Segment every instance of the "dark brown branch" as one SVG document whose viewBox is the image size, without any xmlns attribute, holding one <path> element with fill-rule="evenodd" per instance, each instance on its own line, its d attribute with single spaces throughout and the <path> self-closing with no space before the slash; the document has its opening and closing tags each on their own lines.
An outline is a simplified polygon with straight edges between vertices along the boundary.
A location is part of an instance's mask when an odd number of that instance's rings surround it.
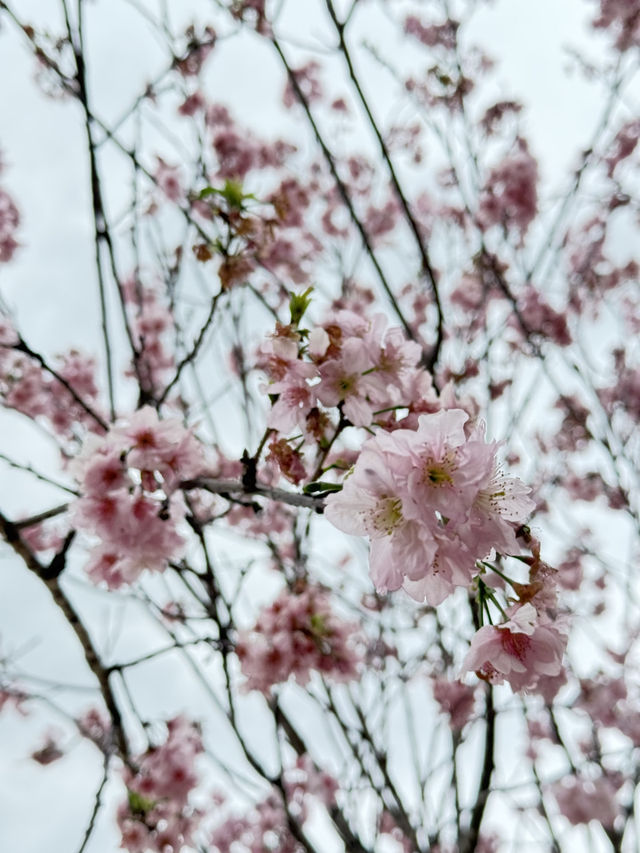
<svg viewBox="0 0 640 853">
<path fill-rule="evenodd" d="M 73 537 L 73 533 L 68 536 L 62 548 L 47 567 L 42 564 L 21 537 L 16 525 L 0 513 L 0 533 L 6 542 L 23 561 L 27 568 L 37 576 L 47 587 L 55 603 L 61 611 L 81 644 L 87 664 L 98 681 L 103 698 L 111 718 L 113 744 L 125 761 L 128 755 L 128 747 L 124 732 L 121 714 L 110 685 L 108 671 L 102 663 L 91 638 L 77 611 L 60 585 L 60 576 L 64 568 L 65 557 Z"/>
<path fill-rule="evenodd" d="M 360 840 L 353 832 L 345 816 L 336 804 L 327 807 L 333 823 L 337 831 L 345 845 L 345 849 L 351 853 L 370 853 Z M 304 742 L 278 701 L 274 700 L 272 707 L 276 723 L 281 727 L 294 750 L 300 756 L 309 754 Z"/>
<path fill-rule="evenodd" d="M 84 853 L 93 833 L 100 808 L 102 800 L 102 794 L 108 778 L 109 762 L 109 755 L 105 753 L 103 761 L 102 779 L 97 789 L 94 800 L 94 804 L 87 828 L 80 846 L 77 853 Z"/>
<path fill-rule="evenodd" d="M 83 38 L 81 33 L 75 38 L 68 15 L 66 15 L 67 34 L 73 50 L 76 68 L 77 97 L 83 108 L 89 157 L 94 228 L 95 255 L 101 316 L 101 323 L 106 362 L 107 381 L 111 420 L 115 419 L 113 363 L 107 317 L 105 279 L 103 270 L 100 245 L 107 234 L 106 220 L 100 184 L 92 126 L 86 79 L 86 71 L 84 54 L 81 45 Z"/>
<path fill-rule="evenodd" d="M 340 50 L 344 58 L 352 84 L 366 115 L 371 128 L 379 145 L 382 157 L 387 167 L 394 190 L 405 215 L 407 223 L 415 239 L 422 265 L 422 277 L 428 282 L 437 312 L 436 341 L 432 351 L 425 361 L 423 356 L 424 366 L 431 371 L 437 362 L 444 335 L 444 319 L 436 275 L 418 225 L 397 175 L 389 150 L 363 91 L 353 65 L 350 52 L 345 40 L 345 23 L 339 20 L 335 11 L 332 0 L 325 0 L 326 6 L 337 33 Z"/>
<path fill-rule="evenodd" d="M 70 393 L 76 403 L 100 426 L 106 431 L 108 428 L 108 424 L 78 393 L 74 387 L 61 375 L 47 363 L 46 359 L 39 353 L 35 351 L 26 343 L 22 337 L 19 337 L 18 343 L 11 345 L 0 344 L 1 347 L 12 349 L 23 353 L 34 360 Z"/>
<path fill-rule="evenodd" d="M 491 779 L 495 765 L 495 729 L 496 717 L 493 696 L 493 688 L 488 684 L 486 688 L 485 713 L 485 724 L 484 753 L 482 769 L 476 800 L 472 810 L 469 825 L 459 842 L 459 853 L 474 853 L 478 843 L 480 830 L 486 805 L 491 791 Z"/>
<path fill-rule="evenodd" d="M 62 514 L 68 510 L 68 504 L 65 503 L 39 513 L 32 516 L 15 521 L 14 525 L 17 530 L 21 530 L 28 527 L 34 526 L 43 522 L 44 521 Z"/>
<path fill-rule="evenodd" d="M 75 496 L 79 496 L 79 492 L 76 490 L 45 475 L 39 472 L 30 465 L 18 463 L 2 453 L 0 453 L 0 460 L 4 462 L 14 469 L 24 471 L 33 475 L 39 480 Z"/>
<path fill-rule="evenodd" d="M 184 368 L 195 360 L 204 340 L 206 334 L 213 320 L 218 302 L 224 291 L 221 290 L 212 300 L 208 315 L 195 340 L 190 351 L 184 356 L 177 366 L 173 377 L 156 401 L 158 407 L 165 401 L 169 393 L 179 380 Z"/>
</svg>

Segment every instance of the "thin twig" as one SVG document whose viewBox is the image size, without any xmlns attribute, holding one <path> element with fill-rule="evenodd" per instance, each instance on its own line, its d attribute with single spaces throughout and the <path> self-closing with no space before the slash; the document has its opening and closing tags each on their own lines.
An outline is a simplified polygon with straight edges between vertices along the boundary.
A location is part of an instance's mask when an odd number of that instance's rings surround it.
<svg viewBox="0 0 640 853">
<path fill-rule="evenodd" d="M 86 662 L 98 681 L 103 698 L 111 717 L 113 743 L 125 761 L 128 756 L 128 747 L 125 736 L 121 714 L 110 685 L 108 672 L 102 663 L 92 640 L 80 616 L 60 585 L 60 576 L 64 570 L 66 554 L 72 538 L 72 533 L 67 538 L 64 544 L 48 566 L 42 564 L 22 538 L 15 524 L 0 513 L 0 534 L 17 555 L 21 557 L 26 567 L 40 579 L 48 589 L 55 603 L 63 613 L 68 623 L 82 646 Z"/>
<path fill-rule="evenodd" d="M 92 813 L 80 847 L 76 853 L 84 853 L 92 835 L 95 827 L 96 821 L 101 804 L 102 794 L 108 778 L 109 754 L 105 753 L 103 759 L 103 773 L 101 781 L 95 795 Z"/>
<path fill-rule="evenodd" d="M 218 302 L 224 291 L 221 290 L 212 300 L 208 315 L 197 336 L 190 350 L 177 365 L 174 376 L 157 399 L 156 403 L 158 407 L 165 401 L 169 393 L 179 380 L 184 368 L 195 360 L 204 340 L 206 334 L 213 320 Z"/>
<path fill-rule="evenodd" d="M 436 275 L 418 225 L 398 177 L 386 143 L 362 89 L 359 78 L 356 74 L 345 38 L 346 23 L 338 19 L 332 0 L 324 0 L 338 37 L 340 50 L 344 58 L 352 84 L 366 115 L 371 128 L 379 145 L 382 157 L 387 167 L 394 190 L 405 215 L 407 223 L 415 239 L 422 265 L 422 275 L 428 282 L 437 312 L 436 342 L 424 365 L 431 372 L 437 362 L 444 335 L 444 319 Z"/>
<path fill-rule="evenodd" d="M 222 496 L 238 497 L 254 495 L 266 498 L 293 506 L 309 508 L 321 513 L 324 506 L 324 498 L 316 496 L 294 493 L 280 488 L 272 487 L 257 482 L 254 487 L 248 488 L 242 481 L 202 477 L 184 481 L 180 485 L 183 490 L 189 490 L 199 488 L 214 494 L 218 494 Z"/>
</svg>

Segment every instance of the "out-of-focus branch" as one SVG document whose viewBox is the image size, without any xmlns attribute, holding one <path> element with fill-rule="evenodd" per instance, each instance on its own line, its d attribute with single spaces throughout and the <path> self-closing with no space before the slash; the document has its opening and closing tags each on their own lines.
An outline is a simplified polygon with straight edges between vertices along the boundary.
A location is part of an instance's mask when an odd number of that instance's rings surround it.
<svg viewBox="0 0 640 853">
<path fill-rule="evenodd" d="M 30 465 L 19 463 L 0 452 L 0 460 L 6 463 L 12 468 L 26 472 L 32 475 L 39 480 L 66 492 L 75 496 L 79 495 L 78 491 L 38 471 Z"/>
<path fill-rule="evenodd" d="M 487 685 L 485 696 L 485 734 L 483 750 L 484 754 L 482 768 L 477 796 L 472 810 L 468 828 L 464 832 L 459 843 L 459 853 L 474 853 L 478 842 L 480 830 L 486 806 L 491 790 L 491 779 L 495 765 L 495 731 L 496 717 L 492 685 Z"/>
<path fill-rule="evenodd" d="M 1 347 L 23 353 L 35 361 L 48 373 L 67 390 L 74 400 L 97 424 L 105 430 L 108 430 L 108 424 L 78 393 L 74 387 L 60 374 L 53 368 L 48 363 L 44 357 L 39 353 L 35 351 L 26 343 L 22 337 L 19 337 L 17 344 L 0 344 Z"/>
<path fill-rule="evenodd" d="M 19 530 L 14 523 L 0 513 L 0 535 L 23 561 L 27 568 L 37 576 L 47 587 L 55 603 L 59 608 L 82 646 L 86 662 L 98 681 L 104 701 L 111 718 L 113 745 L 125 760 L 128 756 L 128 747 L 125 736 L 121 714 L 110 685 L 108 670 L 102 663 L 92 640 L 80 616 L 60 584 L 60 577 L 65 567 L 67 552 L 73 539 L 73 533 L 67 537 L 61 549 L 54 557 L 49 565 L 42 564 L 20 535 Z"/>
<path fill-rule="evenodd" d="M 18 520 L 14 522 L 14 526 L 18 530 L 37 525 L 47 520 L 59 516 L 68 510 L 68 504 L 64 503 L 29 517 Z"/>
<path fill-rule="evenodd" d="M 345 845 L 345 849 L 351 853 L 369 853 L 368 848 L 364 847 L 362 843 L 352 830 L 344 814 L 336 804 L 327 807 L 333 823 Z M 309 754 L 304 742 L 294 725 L 277 700 L 273 701 L 273 710 L 275 721 L 282 729 L 291 745 L 299 756 Z"/>
</svg>

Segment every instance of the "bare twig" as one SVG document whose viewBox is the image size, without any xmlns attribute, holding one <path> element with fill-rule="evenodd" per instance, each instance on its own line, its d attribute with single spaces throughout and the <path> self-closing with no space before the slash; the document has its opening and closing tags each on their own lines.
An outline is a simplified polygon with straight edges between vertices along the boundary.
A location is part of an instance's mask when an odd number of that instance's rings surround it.
<svg viewBox="0 0 640 853">
<path fill-rule="evenodd" d="M 241 481 L 202 477 L 181 482 L 181 488 L 185 490 L 200 488 L 215 494 L 223 496 L 238 497 L 254 495 L 266 498 L 293 506 L 309 508 L 321 512 L 324 505 L 324 499 L 320 497 L 290 492 L 280 488 L 268 486 L 264 484 L 256 483 L 254 487 L 249 488 Z"/>
<path fill-rule="evenodd" d="M 409 227 L 415 239 L 422 265 L 422 275 L 428 282 L 437 312 L 436 341 L 432 351 L 424 363 L 425 367 L 431 371 L 437 362 L 444 335 L 444 318 L 436 274 L 431 262 L 428 251 L 416 220 L 405 193 L 401 185 L 386 143 L 364 93 L 353 65 L 350 52 L 345 39 L 346 22 L 338 19 L 332 0 L 325 0 L 325 4 L 335 28 L 339 43 L 340 50 L 344 58 L 352 84 L 366 115 L 367 119 L 379 145 L 381 154 L 386 166 L 399 203 L 403 210 Z"/>
</svg>

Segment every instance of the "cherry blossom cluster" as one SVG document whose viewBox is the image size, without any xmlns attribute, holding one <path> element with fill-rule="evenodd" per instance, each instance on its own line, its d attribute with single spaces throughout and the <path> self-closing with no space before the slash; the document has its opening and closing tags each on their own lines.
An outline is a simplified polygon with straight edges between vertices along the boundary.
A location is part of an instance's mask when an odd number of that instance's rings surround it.
<svg viewBox="0 0 640 853">
<path fill-rule="evenodd" d="M 414 15 L 408 15 L 404 22 L 404 32 L 414 37 L 424 45 L 428 47 L 442 46 L 449 50 L 454 49 L 456 44 L 456 35 L 459 24 L 456 21 L 449 19 L 440 24 L 426 24 Z"/>
<path fill-rule="evenodd" d="M 128 793 L 127 801 L 119 807 L 117 816 L 121 837 L 121 847 L 132 853 L 145 853 L 150 850 L 159 853 L 180 853 L 186 845 L 193 845 L 193 836 L 199 826 L 204 813 L 189 804 L 189 795 L 199 782 L 194 760 L 204 751 L 199 727 L 181 715 L 167 722 L 167 739 L 162 745 L 150 748 L 133 762 L 135 769 L 124 767 L 123 777 Z"/>
<path fill-rule="evenodd" d="M 637 698 L 637 690 L 635 696 L 630 696 L 623 678 L 605 677 L 601 675 L 596 679 L 580 679 L 580 694 L 574 706 L 587 713 L 599 731 L 605 728 L 617 729 L 630 739 L 635 748 L 640 745 L 640 718 L 634 709 Z"/>
<path fill-rule="evenodd" d="M 460 408 L 419 415 L 417 430 L 398 429 L 390 433 L 382 432 L 365 442 L 352 472 L 346 479 L 342 491 L 327 498 L 324 516 L 343 532 L 370 537 L 370 572 L 379 592 L 404 588 L 414 599 L 434 605 L 441 603 L 458 586 L 468 587 L 478 571 L 476 564 L 494 549 L 503 554 L 516 554 L 521 551 L 515 533 L 516 526 L 526 520 L 534 505 L 521 481 L 503 473 L 496 459 L 498 443 L 486 441 L 482 424 L 469 425 L 469 415 Z"/>
<path fill-rule="evenodd" d="M 526 142 L 519 140 L 515 152 L 508 156 L 489 173 L 480 198 L 478 213 L 478 220 L 482 228 L 486 229 L 494 225 L 502 225 L 505 229 L 512 228 L 524 235 L 537 213 L 538 198 L 537 193 L 538 169 L 536 161 L 529 152 Z"/>
<path fill-rule="evenodd" d="M 25 350 L 16 336 L 12 336 L 10 326 L 4 323 L 0 343 L 0 395 L 4 405 L 36 420 L 42 420 L 61 438 L 72 441 L 87 430 L 101 433 L 103 429 L 96 415 L 99 394 L 95 379 L 95 361 L 73 349 L 52 361 L 53 371 L 47 369 Z M 64 386 L 63 381 L 74 390 Z"/>
<path fill-rule="evenodd" d="M 611 29 L 616 37 L 615 44 L 618 50 L 623 51 L 640 46 L 640 3 L 636 0 L 600 0 L 600 13 L 593 23 L 595 28 Z"/>
<path fill-rule="evenodd" d="M 174 367 L 175 360 L 169 335 L 174 329 L 174 318 L 155 287 L 130 278 L 122 284 L 122 293 L 127 311 L 130 316 L 130 325 L 134 343 L 138 352 L 134 365 L 134 370 L 144 391 L 150 393 L 162 387 L 162 381 L 166 380 L 167 372 Z"/>
<path fill-rule="evenodd" d="M 433 696 L 443 713 L 448 715 L 450 727 L 455 732 L 459 732 L 471 717 L 474 709 L 475 701 L 475 689 L 458 681 L 449 681 L 443 678 L 433 679 L 432 688 Z"/>
<path fill-rule="evenodd" d="M 566 678 L 562 673 L 562 659 L 567 639 L 544 613 L 540 615 L 531 602 L 507 610 L 508 620 L 498 625 L 484 625 L 473 637 L 469 651 L 462 665 L 463 671 L 474 671 L 486 681 L 496 684 L 508 681 L 514 691 L 534 691 L 547 692 L 546 676 L 560 677 L 561 681 L 554 682 L 550 691 L 553 695 Z"/>
<path fill-rule="evenodd" d="M 593 820 L 599 821 L 606 828 L 612 828 L 616 818 L 620 813 L 620 805 L 616 799 L 616 793 L 622 786 L 624 782 L 624 776 L 619 773 L 610 773 L 591 779 L 575 775 L 567 776 L 553 785 L 551 789 L 560 811 L 573 825 L 586 824 Z"/>
<path fill-rule="evenodd" d="M 525 522 L 534 505 L 522 481 L 504 474 L 496 461 L 497 443 L 486 441 L 482 424 L 470 425 L 467 413 L 458 408 L 420 415 L 417 429 L 379 433 L 364 444 L 357 461 L 340 492 L 326 497 L 325 517 L 343 532 L 370 537 L 370 574 L 379 592 L 403 588 L 415 599 L 437 606 L 459 586 L 470 588 L 475 581 L 480 588 L 480 619 L 489 614 L 488 599 L 497 604 L 495 596 L 478 576 L 482 561 L 496 551 L 503 555 L 519 555 L 522 549 L 516 535 L 517 526 Z M 514 690 L 536 690 L 545 676 L 560 676 L 566 637 L 554 623 L 556 599 L 554 582 L 537 559 L 528 586 L 510 582 L 517 595 L 517 604 L 503 614 L 505 621 L 496 626 L 488 623 L 477 632 L 461 669 L 474 672 L 496 684 L 508 680 Z"/>
<path fill-rule="evenodd" d="M 253 810 L 240 816 L 231 816 L 215 829 L 211 837 L 212 853 L 262 853 L 266 850 L 276 850 L 280 853 L 303 853 L 304 849 L 290 831 L 287 821 L 287 816 L 280 797 L 273 792 L 255 806 Z"/>
<path fill-rule="evenodd" d="M 516 595 L 501 606 L 479 575 L 486 572 L 482 562 L 493 554 L 521 556 L 523 547 L 516 534 L 535 507 L 523 482 L 504 473 L 497 460 L 498 443 L 486 441 L 483 424 L 471 420 L 467 411 L 456 407 L 450 388 L 436 398 L 429 374 L 418 364 L 421 349 L 407 340 L 400 329 L 385 330 L 385 320 L 377 315 L 369 322 L 352 312 L 340 310 L 322 326 L 309 331 L 297 327 L 296 302 L 292 302 L 292 325 L 278 327 L 264 350 L 272 404 L 267 426 L 283 434 L 302 429 L 303 443 L 328 441 L 327 416 L 321 408 L 338 407 L 342 424 L 383 428 L 365 442 L 339 492 L 327 495 L 324 516 L 342 531 L 370 538 L 370 573 L 379 593 L 402 588 L 418 601 L 438 605 L 459 586 L 479 592 L 480 619 L 490 621 L 475 637 L 462 669 L 475 671 L 483 678 L 498 684 L 506 679 L 515 690 L 549 690 L 548 680 L 559 679 L 566 636 L 554 626 L 555 584 L 548 573 L 537 571 L 533 593 L 534 573 L 532 569 L 527 596 Z M 278 464 L 283 475 L 296 483 L 304 480 L 306 470 L 300 454 L 301 443 L 280 438 L 271 442 L 269 460 Z M 500 610 L 503 622 L 493 626 L 489 603 Z M 317 433 L 322 414 L 325 419 L 325 430 Z"/>
<path fill-rule="evenodd" d="M 296 594 L 284 590 L 273 603 L 263 610 L 253 628 L 240 632 L 236 648 L 247 683 L 247 688 L 269 694 L 273 686 L 293 678 L 301 685 L 306 684 L 314 670 L 335 680 L 348 681 L 357 677 L 362 657 L 358 644 L 359 628 L 358 624 L 343 621 L 333 611 L 328 594 L 323 588 L 308 586 Z"/>
<path fill-rule="evenodd" d="M 203 464 L 203 450 L 196 437 L 176 419 L 160 420 L 155 409 L 144 407 L 112 427 L 104 437 L 89 437 L 74 466 L 74 472 L 80 484 L 83 496 L 74 503 L 73 514 L 78 530 L 99 541 L 91 550 L 87 571 L 95 582 L 103 581 L 111 588 L 134 582 L 144 569 L 161 571 L 182 552 L 183 538 L 177 529 L 185 514 L 185 508 L 176 490 L 180 482 L 201 472 Z"/>
<path fill-rule="evenodd" d="M 19 213 L 17 208 L 11 197 L 4 188 L 0 187 L 0 262 L 7 262 L 11 260 L 18 246 L 18 243 L 15 236 L 19 225 L 20 219 Z M 2 169 L 2 165 L 0 161 L 0 173 Z"/>
<path fill-rule="evenodd" d="M 299 332 L 294 325 L 279 326 L 264 349 L 265 369 L 271 381 L 265 390 L 278 397 L 268 416 L 267 426 L 288 435 L 296 426 L 309 434 L 311 440 L 321 438 L 327 420 L 318 409 L 320 405 L 331 408 L 339 405 L 343 414 L 354 426 L 369 426 L 376 417 L 417 400 L 430 401 L 438 408 L 429 374 L 418 366 L 422 350 L 417 344 L 407 340 L 401 329 L 394 327 L 385 331 L 386 316 L 375 314 L 371 321 L 351 311 L 339 309 L 321 326 L 309 332 Z"/>
</svg>

